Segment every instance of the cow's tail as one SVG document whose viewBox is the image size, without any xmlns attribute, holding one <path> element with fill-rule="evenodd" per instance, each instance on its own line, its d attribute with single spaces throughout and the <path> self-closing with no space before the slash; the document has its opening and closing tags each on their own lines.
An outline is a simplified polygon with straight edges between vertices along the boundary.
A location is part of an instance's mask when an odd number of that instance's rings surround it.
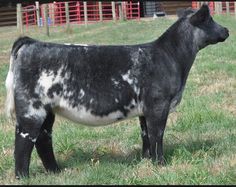
<svg viewBox="0 0 236 187">
<path fill-rule="evenodd" d="M 15 69 L 14 67 L 17 60 L 17 58 L 19 55 L 19 51 L 24 45 L 25 44 L 29 44 L 33 42 L 34 42 L 34 40 L 28 37 L 19 37 L 14 43 L 11 51 L 10 62 L 9 70 L 7 76 L 5 83 L 7 94 L 6 96 L 5 109 L 7 117 L 12 118 L 14 117 L 15 111 L 14 90 L 14 75 Z"/>
<path fill-rule="evenodd" d="M 7 93 L 6 98 L 5 106 L 6 114 L 8 118 L 13 118 L 14 112 L 15 114 L 15 110 L 14 93 L 14 77 L 13 68 L 14 58 L 12 54 L 11 55 L 10 60 L 10 64 L 9 69 L 5 83 Z"/>
</svg>

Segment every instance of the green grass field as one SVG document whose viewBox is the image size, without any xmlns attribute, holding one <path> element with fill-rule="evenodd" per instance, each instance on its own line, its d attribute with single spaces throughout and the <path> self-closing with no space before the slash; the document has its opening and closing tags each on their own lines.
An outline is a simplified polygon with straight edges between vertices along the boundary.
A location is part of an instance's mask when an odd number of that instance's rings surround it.
<svg viewBox="0 0 236 187">
<path fill-rule="evenodd" d="M 0 28 L 0 184 L 132 184 L 236 184 L 236 44 L 236 21 L 235 17 L 215 16 L 215 20 L 230 29 L 230 36 L 225 42 L 210 46 L 200 51 L 190 72 L 182 100 L 175 113 L 170 113 L 164 137 L 164 155 L 166 162 L 166 166 L 158 166 L 145 159 L 141 159 L 141 145 L 140 128 L 137 118 L 125 121 L 108 126 L 95 128 L 79 125 L 57 116 L 53 130 L 53 141 L 56 158 L 63 171 L 59 174 L 46 173 L 35 149 L 32 155 L 30 167 L 30 178 L 18 181 L 14 177 L 14 125 L 4 116 L 5 86 L 5 80 L 9 65 L 9 56 L 11 47 L 17 36 L 16 27 Z M 115 23 L 111 22 L 94 24 L 87 27 L 81 26 L 72 26 L 70 34 L 65 33 L 65 28 L 52 28 L 49 39 L 44 33 L 43 28 L 30 28 L 25 34 L 40 40 L 61 43 L 115 44 L 133 44 L 149 42 L 160 36 L 176 19 L 161 18 L 157 20 L 147 19 L 139 21 L 125 21 Z"/>
</svg>

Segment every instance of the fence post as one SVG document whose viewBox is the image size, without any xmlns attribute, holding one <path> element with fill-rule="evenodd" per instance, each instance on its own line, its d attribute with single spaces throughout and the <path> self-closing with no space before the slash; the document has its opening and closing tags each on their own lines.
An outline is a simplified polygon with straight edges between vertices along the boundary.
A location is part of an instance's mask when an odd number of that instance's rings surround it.
<svg viewBox="0 0 236 187">
<path fill-rule="evenodd" d="M 55 5 L 54 7 L 55 3 L 54 1 L 51 5 L 51 11 L 52 19 L 51 17 L 52 21 L 52 25 L 55 25 L 55 9 L 54 11 L 55 7 Z"/>
<path fill-rule="evenodd" d="M 119 19 L 123 21 L 124 19 L 122 7 L 122 4 L 120 2 L 118 6 L 119 10 Z"/>
<path fill-rule="evenodd" d="M 214 7 L 214 3 L 215 2 L 212 1 L 208 2 L 209 10 L 210 8 L 210 13 L 211 15 L 215 13 Z"/>
<path fill-rule="evenodd" d="M 123 6 L 122 10 L 123 8 L 123 14 L 124 20 L 127 20 L 127 17 L 126 10 L 127 12 L 126 5 L 127 2 L 122 2 L 122 8 Z"/>
<path fill-rule="evenodd" d="M 84 10 L 84 16 L 85 26 L 87 27 L 88 22 L 87 9 L 87 2 L 83 2 Z"/>
<path fill-rule="evenodd" d="M 22 6 L 19 2 L 17 5 L 17 28 L 20 35 L 23 35 L 23 27 L 22 12 Z"/>
<path fill-rule="evenodd" d="M 103 21 L 102 6 L 102 4 L 99 0 L 99 13 L 100 21 Z"/>
<path fill-rule="evenodd" d="M 36 13 L 37 21 L 37 25 L 40 26 L 40 17 L 39 6 L 39 2 L 37 1 L 35 2 L 36 8 Z"/>
<path fill-rule="evenodd" d="M 229 2 L 225 2 L 226 4 L 226 12 L 228 16 L 230 12 L 229 11 Z"/>
<path fill-rule="evenodd" d="M 65 2 L 65 7 L 66 21 L 66 32 L 69 32 L 70 28 L 70 24 L 69 15 L 69 9 L 68 2 Z"/>
<path fill-rule="evenodd" d="M 235 19 L 236 17 L 236 2 L 234 2 L 234 9 Z"/>
<path fill-rule="evenodd" d="M 219 13 L 219 9 L 218 2 L 214 2 L 215 12 L 218 16 Z"/>
<path fill-rule="evenodd" d="M 49 32 L 48 19 L 48 4 L 45 4 L 44 7 L 44 15 L 45 21 L 44 19 L 44 24 L 46 31 L 46 35 L 49 36 Z"/>
<path fill-rule="evenodd" d="M 112 15 L 114 22 L 116 19 L 115 6 L 115 2 L 113 1 L 111 2 L 112 6 Z"/>
<path fill-rule="evenodd" d="M 218 8 L 218 13 L 221 14 L 222 14 L 222 3 L 221 2 L 217 2 Z"/>
</svg>

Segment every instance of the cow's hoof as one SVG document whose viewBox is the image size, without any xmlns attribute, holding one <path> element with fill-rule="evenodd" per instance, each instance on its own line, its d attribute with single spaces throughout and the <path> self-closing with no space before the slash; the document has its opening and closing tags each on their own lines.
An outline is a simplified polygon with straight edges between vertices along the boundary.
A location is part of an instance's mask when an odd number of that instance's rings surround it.
<svg viewBox="0 0 236 187">
<path fill-rule="evenodd" d="M 143 151 L 142 154 L 142 158 L 144 159 L 145 158 L 150 159 L 151 158 L 149 150 L 145 150 L 147 151 Z"/>
<path fill-rule="evenodd" d="M 166 161 L 163 159 L 159 160 L 158 161 L 158 165 L 161 166 L 165 166 L 166 165 Z"/>
<path fill-rule="evenodd" d="M 27 179 L 28 177 L 29 179 L 29 175 L 15 175 L 15 179 L 19 180 L 23 178 Z"/>
<path fill-rule="evenodd" d="M 56 173 L 54 174 L 59 173 L 61 172 L 61 169 L 58 167 L 51 169 L 47 169 L 47 172 L 52 173 Z"/>
</svg>

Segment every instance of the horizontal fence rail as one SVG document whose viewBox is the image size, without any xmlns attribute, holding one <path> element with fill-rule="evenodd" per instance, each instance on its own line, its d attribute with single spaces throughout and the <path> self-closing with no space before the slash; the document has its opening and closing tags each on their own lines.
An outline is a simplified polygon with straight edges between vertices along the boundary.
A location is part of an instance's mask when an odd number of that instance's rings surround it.
<svg viewBox="0 0 236 187">
<path fill-rule="evenodd" d="M 23 24 L 24 24 L 28 27 L 30 25 L 36 25 L 37 21 L 36 14 L 36 9 L 34 5 L 30 5 L 30 6 L 23 7 L 22 11 L 23 17 Z"/>
<path fill-rule="evenodd" d="M 210 9 L 211 14 L 225 14 L 236 15 L 236 2 L 234 1 L 221 1 L 223 2 L 217 1 L 192 1 L 192 8 L 193 8 L 197 9 L 201 7 L 201 5 L 205 3 L 206 5 L 207 3 Z"/>
<path fill-rule="evenodd" d="M 37 6 L 38 2 L 36 2 L 36 5 L 33 5 L 22 7 L 22 19 L 23 19 L 22 23 L 27 26 L 33 25 L 44 26 L 46 22 L 50 26 L 55 26 L 67 24 L 66 17 L 68 14 L 68 19 L 70 24 L 85 24 L 97 22 L 102 21 L 106 21 L 124 19 L 130 20 L 131 19 L 140 19 L 140 3 L 138 2 L 127 1 L 119 2 L 113 2 L 109 1 L 105 2 L 89 2 L 84 3 L 83 1 L 71 1 L 67 2 L 60 2 L 48 3 L 48 20 L 45 20 L 45 4 L 38 5 L 38 9 Z M 68 3 L 68 9 L 66 9 L 66 3 Z M 39 13 L 36 12 L 39 11 Z"/>
<path fill-rule="evenodd" d="M 39 4 L 39 1 L 36 1 L 34 5 L 22 6 L 21 4 L 17 4 L 17 28 L 20 34 L 23 34 L 25 25 L 26 30 L 29 26 L 34 25 L 40 27 L 45 27 L 48 34 L 49 32 L 49 26 L 57 26 L 66 25 L 66 30 L 69 31 L 70 29 L 70 24 L 83 24 L 87 26 L 87 24 L 99 22 L 104 21 L 128 20 L 135 19 L 140 20 L 140 5 L 139 1 L 100 1 L 102 2 L 94 1 L 79 1 L 57 2 L 50 3 L 44 4 Z M 209 7 L 212 14 L 219 14 L 236 15 L 236 2 L 232 1 L 192 1 L 192 8 L 196 9 L 200 8 L 202 4 L 206 3 Z"/>
</svg>

